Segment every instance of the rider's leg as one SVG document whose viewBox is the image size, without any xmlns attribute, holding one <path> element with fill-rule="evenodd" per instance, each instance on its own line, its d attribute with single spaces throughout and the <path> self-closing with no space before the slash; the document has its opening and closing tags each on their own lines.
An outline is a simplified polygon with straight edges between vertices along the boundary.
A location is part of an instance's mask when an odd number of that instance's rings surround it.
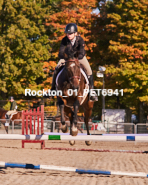
<svg viewBox="0 0 148 185">
<path fill-rule="evenodd" d="M 92 71 L 88 61 L 86 57 L 84 55 L 83 59 L 79 60 L 80 63 L 85 67 L 87 75 L 89 76 L 92 75 Z"/>
<path fill-rule="evenodd" d="M 16 110 L 11 110 L 7 112 L 6 115 L 6 119 L 10 119 L 8 118 L 13 114 L 17 112 Z"/>
<path fill-rule="evenodd" d="M 9 120 L 9 118 L 11 114 L 12 110 L 11 110 L 7 112 L 5 116 L 7 120 L 8 118 Z"/>
<path fill-rule="evenodd" d="M 91 90 L 90 95 L 90 99 L 94 101 L 98 101 L 98 97 L 95 91 L 93 90 Z M 88 78 L 90 85 L 90 89 L 94 89 L 94 86 L 93 75 L 89 75 L 91 76 L 88 76 Z"/>
<path fill-rule="evenodd" d="M 56 78 L 59 71 L 59 69 L 63 62 L 64 64 L 65 62 L 65 60 L 64 59 L 60 59 L 60 60 L 57 65 L 54 72 L 52 81 L 52 85 L 51 90 L 56 90 Z"/>
<path fill-rule="evenodd" d="M 14 113 L 16 113 L 16 110 L 11 110 L 9 111 L 5 114 L 6 120 L 5 126 L 9 126 L 9 122 L 10 116 Z"/>
<path fill-rule="evenodd" d="M 8 116 L 6 112 L 5 117 L 7 119 L 9 119 L 9 114 Z"/>
<path fill-rule="evenodd" d="M 94 89 L 94 84 L 92 72 L 91 68 L 88 61 L 86 57 L 84 55 L 83 59 L 79 60 L 80 63 L 85 67 L 87 75 L 88 75 L 89 85 L 90 83 L 90 89 Z M 90 99 L 94 101 L 98 101 L 98 97 L 95 91 L 91 91 L 90 95 Z"/>
</svg>

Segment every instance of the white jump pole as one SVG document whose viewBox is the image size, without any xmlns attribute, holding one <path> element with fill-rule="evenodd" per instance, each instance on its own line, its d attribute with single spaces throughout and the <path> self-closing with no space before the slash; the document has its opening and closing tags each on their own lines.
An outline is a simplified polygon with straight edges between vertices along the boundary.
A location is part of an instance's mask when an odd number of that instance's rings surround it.
<svg viewBox="0 0 148 185">
<path fill-rule="evenodd" d="M 67 135 L 32 135 L 34 134 L 28 135 L 10 134 L 0 134 L 0 139 L 7 140 L 63 140 L 67 141 L 71 140 L 80 141 L 133 141 L 144 142 L 148 142 L 148 136 L 137 136 L 139 135 L 133 136 L 128 135 L 124 136 L 118 136 L 110 135 L 112 136 L 104 135 L 79 135 L 75 136 Z"/>
<path fill-rule="evenodd" d="M 19 168 L 34 169 L 38 169 L 53 170 L 60 171 L 75 172 L 81 174 L 85 173 L 88 174 L 93 174 L 100 175 L 98 174 L 109 175 L 118 175 L 125 176 L 142 177 L 148 177 L 148 174 L 143 172 L 129 172 L 113 171 L 96 170 L 82 169 L 78 169 L 74 167 L 64 167 L 60 166 L 46 165 L 38 165 L 28 164 L 16 163 L 12 163 L 0 162 L 0 167 L 3 168 L 8 168 L 6 167 L 15 168 Z"/>
</svg>

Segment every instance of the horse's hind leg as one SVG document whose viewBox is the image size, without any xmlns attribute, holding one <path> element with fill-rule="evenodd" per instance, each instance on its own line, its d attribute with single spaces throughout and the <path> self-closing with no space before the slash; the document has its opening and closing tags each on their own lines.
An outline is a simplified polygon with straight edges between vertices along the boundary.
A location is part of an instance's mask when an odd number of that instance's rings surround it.
<svg viewBox="0 0 148 185">
<path fill-rule="evenodd" d="M 87 131 L 87 135 L 90 135 L 88 121 L 89 123 L 89 118 L 90 118 L 92 113 L 93 103 L 92 101 L 88 101 L 87 104 L 86 103 L 84 107 L 83 105 L 84 111 L 84 120 L 86 127 Z"/>
<path fill-rule="evenodd" d="M 84 107 L 85 113 L 84 119 L 87 131 L 87 135 L 90 135 L 88 121 L 89 123 L 89 119 L 92 113 L 92 109 L 93 105 L 91 102 L 88 102 L 88 106 L 86 107 Z M 86 145 L 91 145 L 92 142 L 90 141 L 85 141 Z"/>
<path fill-rule="evenodd" d="M 91 116 L 87 116 L 92 114 L 86 113 L 85 113 L 85 115 L 84 119 L 87 131 L 87 135 L 90 135 L 88 121 L 89 123 L 89 117 Z M 91 145 L 92 142 L 90 141 L 85 141 L 86 145 L 89 145 L 87 146 Z"/>
<path fill-rule="evenodd" d="M 89 112 L 86 112 L 85 115 L 84 120 L 86 127 L 87 131 L 87 135 L 90 135 L 88 121 L 89 123 L 89 117 L 91 116 L 88 116 Z"/>
<path fill-rule="evenodd" d="M 82 128 L 81 130 L 81 126 L 78 125 L 77 127 L 80 132 L 83 133 Z"/>
<path fill-rule="evenodd" d="M 71 115 L 69 119 L 70 119 L 70 135 L 72 135 L 71 131 L 73 130 L 71 130 L 73 119 L 73 112 L 71 110 Z M 74 146 L 73 145 L 75 144 L 75 140 L 71 140 L 69 141 L 70 145 Z"/>
</svg>

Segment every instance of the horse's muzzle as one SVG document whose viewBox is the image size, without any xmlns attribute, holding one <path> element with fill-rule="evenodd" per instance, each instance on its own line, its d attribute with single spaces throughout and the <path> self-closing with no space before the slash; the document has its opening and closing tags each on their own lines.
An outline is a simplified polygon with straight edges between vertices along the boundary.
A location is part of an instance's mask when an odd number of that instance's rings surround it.
<svg viewBox="0 0 148 185">
<path fill-rule="evenodd" d="M 74 90 L 78 90 L 79 89 L 79 85 L 73 85 L 72 88 Z"/>
<path fill-rule="evenodd" d="M 80 79 L 79 76 L 74 76 L 70 78 L 70 83 L 73 90 L 78 90 L 79 88 L 80 83 Z"/>
</svg>

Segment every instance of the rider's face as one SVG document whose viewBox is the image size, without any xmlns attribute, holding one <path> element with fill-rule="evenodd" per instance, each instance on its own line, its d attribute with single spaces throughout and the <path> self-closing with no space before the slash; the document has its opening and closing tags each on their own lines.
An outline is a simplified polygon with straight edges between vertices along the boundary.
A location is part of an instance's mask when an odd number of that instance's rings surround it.
<svg viewBox="0 0 148 185">
<path fill-rule="evenodd" d="M 67 36 L 69 40 L 73 40 L 74 38 L 77 34 L 78 33 L 73 33 L 71 34 L 67 33 Z"/>
</svg>

